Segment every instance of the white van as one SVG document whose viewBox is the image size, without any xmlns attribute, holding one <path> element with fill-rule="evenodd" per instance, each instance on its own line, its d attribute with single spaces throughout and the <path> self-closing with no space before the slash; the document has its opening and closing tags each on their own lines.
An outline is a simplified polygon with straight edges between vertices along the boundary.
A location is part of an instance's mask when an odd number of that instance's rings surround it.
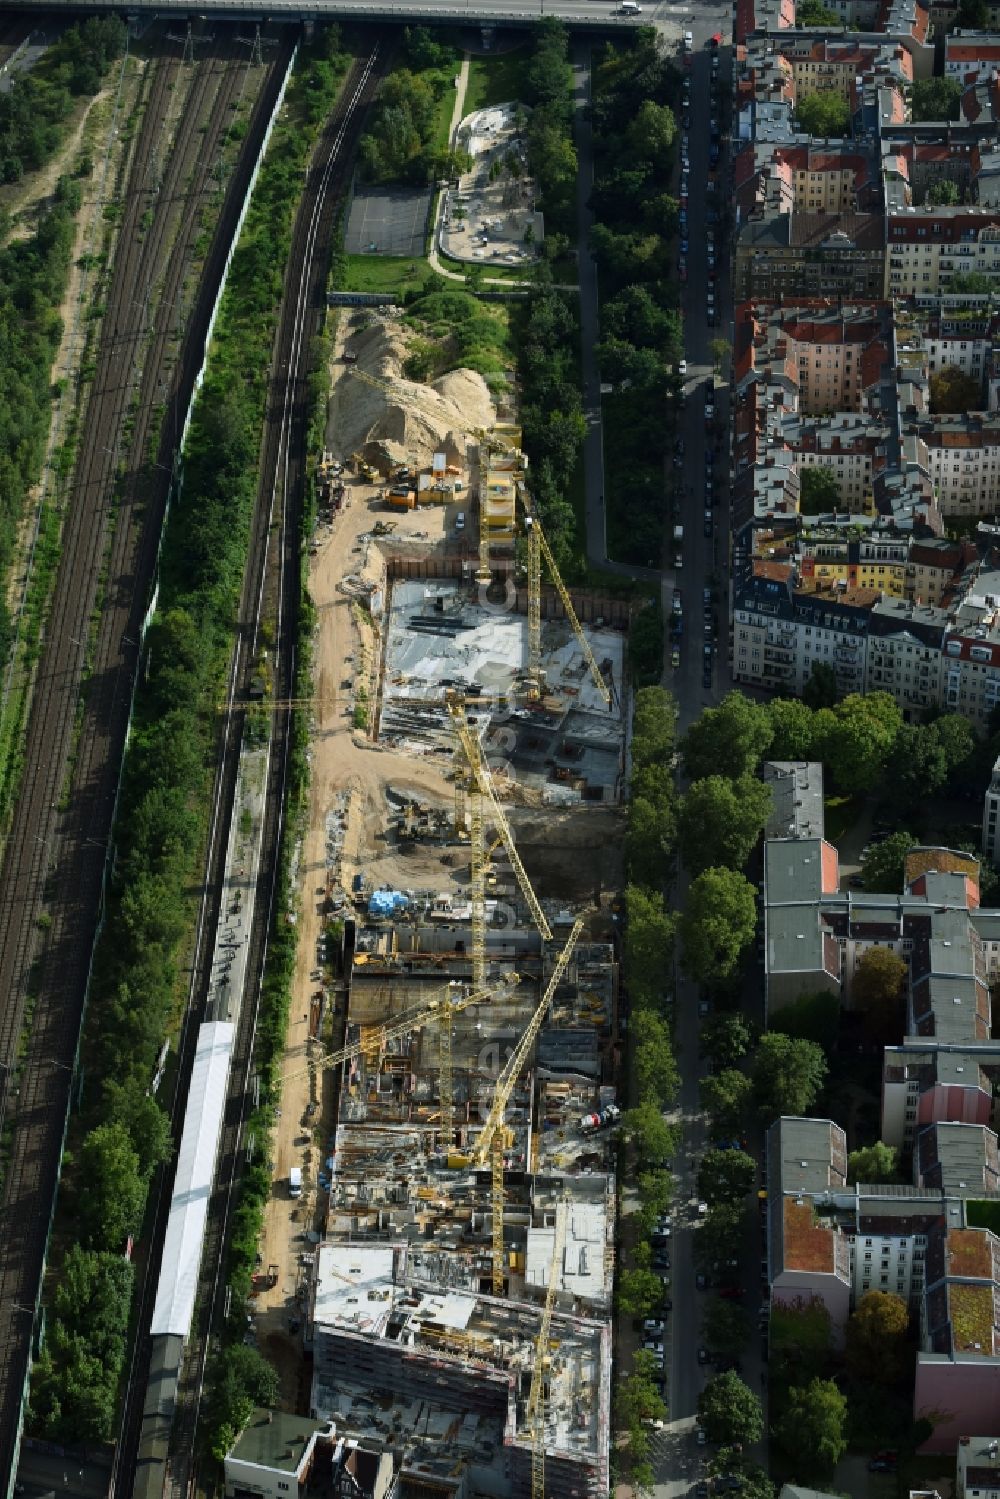
<svg viewBox="0 0 1000 1499">
<path fill-rule="evenodd" d="M 641 14 L 641 5 L 637 3 L 637 0 L 623 0 L 619 8 L 619 13 L 626 15 L 636 15 Z"/>
<path fill-rule="evenodd" d="M 301 1196 L 302 1190 L 302 1172 L 300 1167 L 296 1166 L 290 1169 L 289 1176 L 289 1189 L 291 1198 L 297 1198 Z"/>
</svg>

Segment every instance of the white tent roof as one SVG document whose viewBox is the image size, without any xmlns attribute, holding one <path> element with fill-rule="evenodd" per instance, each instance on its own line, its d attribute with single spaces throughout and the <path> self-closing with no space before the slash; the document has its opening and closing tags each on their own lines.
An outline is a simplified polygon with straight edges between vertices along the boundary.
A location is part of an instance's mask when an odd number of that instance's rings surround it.
<svg viewBox="0 0 1000 1499">
<path fill-rule="evenodd" d="M 153 1336 L 171 1334 L 187 1338 L 192 1318 L 209 1200 L 226 1098 L 230 1061 L 234 1038 L 234 1024 L 227 1022 L 208 1022 L 200 1027 L 167 1225 L 151 1330 Z"/>
</svg>

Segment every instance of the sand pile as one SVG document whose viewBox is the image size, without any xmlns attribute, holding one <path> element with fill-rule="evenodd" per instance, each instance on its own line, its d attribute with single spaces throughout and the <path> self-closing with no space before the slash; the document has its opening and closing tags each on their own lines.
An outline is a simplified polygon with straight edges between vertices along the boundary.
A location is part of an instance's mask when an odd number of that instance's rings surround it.
<svg viewBox="0 0 1000 1499">
<path fill-rule="evenodd" d="M 421 462 L 428 462 L 432 453 L 444 449 L 450 462 L 466 466 L 466 438 L 477 428 L 488 428 L 495 420 L 495 411 L 486 382 L 478 373 L 464 369 L 454 370 L 428 385 L 405 379 L 402 373 L 412 335 L 394 318 L 384 315 L 348 336 L 343 349 L 358 359 L 356 365 L 338 365 L 330 405 L 328 440 L 342 458 L 361 450 L 374 461 L 373 448 L 394 462 L 405 462 L 414 451 Z M 368 374 L 383 384 L 371 384 L 352 371 Z"/>
</svg>

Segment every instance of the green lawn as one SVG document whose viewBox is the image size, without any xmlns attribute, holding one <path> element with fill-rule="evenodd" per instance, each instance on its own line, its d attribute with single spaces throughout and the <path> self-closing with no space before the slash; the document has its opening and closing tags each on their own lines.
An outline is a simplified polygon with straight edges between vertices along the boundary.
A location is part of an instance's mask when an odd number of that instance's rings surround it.
<svg viewBox="0 0 1000 1499">
<path fill-rule="evenodd" d="M 511 51 L 486 57 L 476 57 L 471 60 L 464 109 L 466 115 L 482 108 L 518 100 L 522 89 L 522 78 L 524 66 L 528 59 L 528 50 L 525 45 Z"/>
<path fill-rule="evenodd" d="M 452 84 L 444 88 L 436 106 L 434 126 L 431 136 L 431 145 L 433 150 L 446 150 L 450 142 L 450 130 L 452 115 L 454 110 L 456 90 Z M 451 77 L 457 76 L 458 64 L 456 63 L 455 73 Z"/>
<path fill-rule="evenodd" d="M 343 290 L 358 292 L 385 293 L 401 293 L 419 285 L 430 270 L 427 261 L 419 257 L 364 255 L 346 255 L 346 273 Z"/>
</svg>

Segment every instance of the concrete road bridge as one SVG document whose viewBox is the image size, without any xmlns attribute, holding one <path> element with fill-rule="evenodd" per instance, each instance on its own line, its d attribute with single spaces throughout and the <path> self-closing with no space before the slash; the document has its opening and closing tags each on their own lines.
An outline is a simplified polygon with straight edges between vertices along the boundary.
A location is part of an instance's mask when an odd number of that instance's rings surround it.
<svg viewBox="0 0 1000 1499">
<path fill-rule="evenodd" d="M 365 21 L 429 22 L 490 27 L 520 27 L 534 22 L 543 16 L 553 16 L 571 25 L 601 31 L 616 31 L 654 20 L 660 7 L 655 4 L 641 6 L 641 14 L 622 12 L 619 0 L 269 0 L 265 8 L 252 0 L 152 0 L 89 0 L 19 0 L 7 9 L 24 12 L 67 13 L 119 12 L 128 15 L 178 15 L 192 19 L 210 16 L 314 20 L 329 17 L 352 18 Z"/>
</svg>

